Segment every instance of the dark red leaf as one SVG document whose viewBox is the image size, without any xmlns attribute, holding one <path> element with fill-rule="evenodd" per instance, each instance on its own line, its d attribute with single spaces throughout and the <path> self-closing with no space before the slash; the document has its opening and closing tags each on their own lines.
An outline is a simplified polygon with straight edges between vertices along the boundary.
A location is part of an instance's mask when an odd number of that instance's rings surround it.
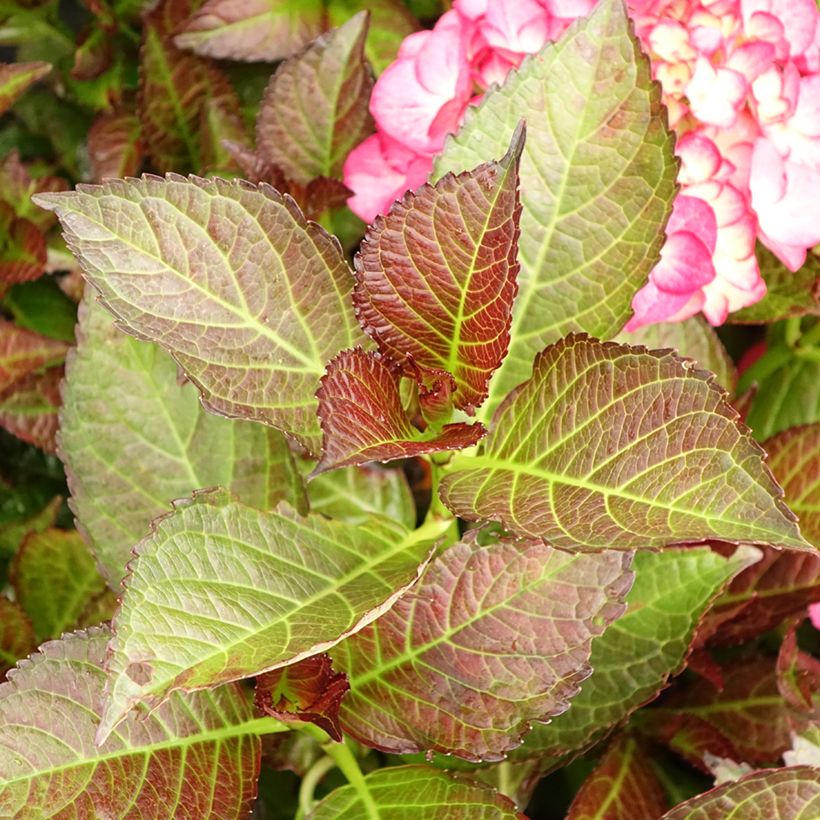
<svg viewBox="0 0 820 820">
<path fill-rule="evenodd" d="M 37 226 L 29 220 L 16 217 L 10 206 L 0 202 L 0 294 L 7 286 L 36 279 L 44 273 L 47 257 L 47 251 L 45 238 Z"/>
<path fill-rule="evenodd" d="M 518 193 L 518 167 L 526 133 L 522 123 L 514 134 L 508 153 L 499 162 L 488 162 L 458 176 L 447 174 L 434 186 L 426 185 L 395 203 L 386 216 L 378 218 L 369 229 L 356 260 L 357 282 L 353 298 L 361 324 L 386 356 L 404 365 L 410 357 L 419 366 L 450 373 L 456 378 L 455 406 L 470 412 L 485 400 L 491 375 L 500 366 L 508 349 L 512 307 L 516 292 L 518 228 L 521 208 Z"/>
<path fill-rule="evenodd" d="M 696 768 L 709 775 L 713 772 L 705 761 L 708 755 L 724 759 L 738 761 L 742 758 L 732 742 L 710 723 L 698 716 L 686 714 L 675 715 L 671 719 L 665 714 L 648 724 L 649 732 Z"/>
<path fill-rule="evenodd" d="M 48 338 L 29 330 L 19 327 L 11 322 L 0 319 L 0 392 L 4 391 L 17 380 L 40 368 L 60 363 L 64 360 L 68 345 L 64 342 Z"/>
<path fill-rule="evenodd" d="M 140 136 L 140 124 L 135 114 L 122 110 L 100 115 L 94 122 L 88 134 L 88 150 L 94 180 L 99 182 L 107 178 L 118 178 L 137 175 L 143 156 L 143 146 Z"/>
<path fill-rule="evenodd" d="M 323 654 L 308 658 L 288 667 L 265 673 L 257 677 L 255 700 L 257 707 L 266 714 L 283 721 L 310 722 L 322 728 L 333 740 L 341 741 L 343 736 L 339 720 L 339 711 L 342 699 L 350 687 L 346 674 L 333 671 L 331 658 Z"/>
<path fill-rule="evenodd" d="M 799 650 L 797 642 L 797 629 L 803 619 L 795 618 L 789 626 L 780 647 L 776 667 L 777 688 L 784 700 L 795 710 L 810 712 L 814 709 L 813 696 L 815 692 L 820 691 L 820 662 L 809 654 Z"/>
<path fill-rule="evenodd" d="M 10 600 L 4 596 L 0 596 L 0 678 L 22 658 L 29 654 L 36 646 L 33 627 L 27 615 L 17 603 Z"/>
<path fill-rule="evenodd" d="M 410 424 L 401 401 L 398 376 L 377 354 L 357 348 L 340 352 L 329 364 L 317 392 L 323 437 L 322 456 L 313 474 L 345 466 L 362 464 L 372 461 L 386 461 L 440 451 L 457 450 L 476 444 L 487 432 L 481 424 L 457 423 L 446 425 L 439 431 L 420 432 Z"/>
<path fill-rule="evenodd" d="M 53 367 L 41 374 L 33 373 L 17 381 L 4 391 L 0 392 L 0 426 L 24 441 L 35 445 L 50 453 L 56 452 L 56 435 L 59 424 L 57 415 L 60 405 L 60 394 L 59 387 L 64 374 L 63 367 Z"/>
</svg>

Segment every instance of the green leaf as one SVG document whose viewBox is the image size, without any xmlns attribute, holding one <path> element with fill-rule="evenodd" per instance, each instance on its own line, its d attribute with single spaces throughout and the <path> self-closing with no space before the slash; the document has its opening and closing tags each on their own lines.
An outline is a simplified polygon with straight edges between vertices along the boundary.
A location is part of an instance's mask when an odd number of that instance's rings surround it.
<svg viewBox="0 0 820 820">
<path fill-rule="evenodd" d="M 782 501 L 782 492 L 763 463 L 763 451 L 753 442 L 711 377 L 668 351 L 649 351 L 573 335 L 546 349 L 535 360 L 532 378 L 514 390 L 497 410 L 480 457 L 456 456 L 441 486 L 441 499 L 455 513 L 470 520 L 496 520 L 515 535 L 543 538 L 555 546 L 570 549 L 641 549 L 718 538 L 805 549 L 810 546 L 801 538 L 793 515 Z"/>
<path fill-rule="evenodd" d="M 22 658 L 29 654 L 36 646 L 36 642 L 33 627 L 29 618 L 20 605 L 0 594 L 0 676 L 2 676 Z M 0 790 L 0 807 L 2 807 L 2 794 Z M 0 751 L 0 761 L 3 755 Z"/>
<path fill-rule="evenodd" d="M 73 344 L 77 310 L 76 305 L 62 290 L 54 277 L 44 276 L 37 280 L 13 286 L 3 301 L 3 307 L 9 311 L 18 326 L 50 338 Z"/>
<path fill-rule="evenodd" d="M 374 130 L 368 106 L 373 83 L 372 75 L 364 59 L 364 47 L 367 30 L 367 14 L 360 13 L 340 27 L 315 41 L 302 53 L 282 63 L 270 79 L 258 115 L 256 127 L 257 150 L 267 162 L 279 167 L 288 178 L 303 186 L 320 177 L 341 178 L 343 166 L 349 152 Z"/>
<path fill-rule="evenodd" d="M 330 362 L 317 394 L 323 435 L 322 456 L 312 475 L 351 465 L 358 465 L 374 461 L 384 462 L 430 453 L 462 449 L 475 445 L 486 434 L 483 425 L 460 422 L 445 425 L 439 429 L 432 426 L 422 433 L 411 424 L 402 405 L 397 373 L 376 353 L 367 353 L 358 348 L 344 351 Z"/>
<path fill-rule="evenodd" d="M 739 324 L 761 324 L 809 314 L 820 315 L 820 258 L 812 251 L 808 252 L 804 265 L 796 272 L 787 269 L 774 254 L 758 243 L 756 252 L 761 274 L 767 286 L 767 293 L 763 299 L 751 306 L 742 309 L 729 315 L 728 322 Z"/>
<path fill-rule="evenodd" d="M 514 803 L 490 787 L 459 775 L 451 774 L 426 766 L 411 765 L 385 768 L 373 772 L 366 777 L 361 788 L 367 796 L 351 784 L 338 788 L 316 806 L 310 816 L 311 820 L 369 820 L 375 816 L 390 820 L 452 820 L 455 816 L 477 820 L 525 820 L 524 815 L 517 812 Z"/>
<path fill-rule="evenodd" d="M 131 717 L 99 748 L 94 741 L 105 677 L 102 665 L 110 633 L 103 629 L 94 629 L 45 644 L 38 653 L 9 674 L 8 682 L 0 686 L 0 814 L 9 817 L 150 817 L 156 820 L 198 820 L 205 817 L 240 818 L 249 814 L 255 794 L 260 744 L 257 733 L 277 729 L 274 721 L 254 719 L 247 693 L 235 685 L 186 696 L 175 696 L 150 714 Z"/>
<path fill-rule="evenodd" d="M 312 479 L 307 487 L 311 511 L 352 523 L 361 523 L 371 514 L 383 515 L 411 529 L 415 527 L 417 515 L 414 498 L 404 473 L 399 469 L 383 469 L 376 467 L 353 467 L 322 474 Z"/>
<path fill-rule="evenodd" d="M 370 15 L 369 29 L 365 46 L 365 54 L 377 76 L 394 60 L 404 39 L 419 29 L 419 23 L 404 3 L 399 0 L 329 0 L 326 11 L 330 27 L 338 26 L 360 11 L 367 10 Z"/>
<path fill-rule="evenodd" d="M 662 820 L 715 820 L 732 817 L 743 818 L 782 818 L 788 820 L 816 817 L 820 812 L 820 781 L 817 776 L 817 769 L 806 766 L 797 766 L 789 768 L 764 770 L 751 773 L 737 781 L 727 783 L 685 802 L 663 815 Z"/>
<path fill-rule="evenodd" d="M 624 735 L 612 744 L 595 770 L 584 782 L 574 798 L 567 815 L 567 820 L 657 820 L 668 806 L 664 791 L 653 770 L 652 763 L 647 751 L 634 737 Z"/>
<path fill-rule="evenodd" d="M 39 369 L 61 363 L 64 359 L 68 346 L 64 343 L 21 328 L 10 322 L 0 319 L 0 391 L 3 391 L 19 379 Z"/>
<path fill-rule="evenodd" d="M 50 73 L 52 67 L 49 63 L 41 62 L 25 62 L 21 63 L 6 64 L 0 63 L 0 116 L 8 110 L 18 97 L 24 93 L 29 87 L 43 77 Z"/>
<path fill-rule="evenodd" d="M 133 545 L 148 532 L 151 519 L 167 511 L 170 500 L 190 495 L 196 488 L 226 486 L 246 504 L 267 510 L 283 498 L 305 510 L 304 490 L 282 434 L 260 425 L 218 418 L 202 410 L 194 386 L 179 383 L 173 360 L 157 346 L 137 341 L 118 331 L 110 317 L 94 300 L 90 287 L 80 310 L 77 348 L 69 360 L 62 415 L 61 449 L 69 480 L 72 508 L 109 584 L 117 590 Z"/>
<path fill-rule="evenodd" d="M 715 374 L 717 383 L 732 395 L 736 391 L 737 375 L 733 362 L 714 329 L 699 315 L 681 322 L 656 324 L 644 326 L 635 331 L 620 333 L 616 340 L 630 345 L 643 345 L 651 349 L 669 348 L 677 352 L 680 356 L 693 359 L 699 367 Z"/>
<path fill-rule="evenodd" d="M 295 205 L 267 186 L 169 175 L 165 180 L 154 177 L 78 187 L 77 191 L 37 196 L 38 205 L 57 211 L 69 244 L 90 281 L 100 290 L 104 305 L 116 315 L 127 332 L 159 342 L 170 351 L 202 393 L 207 407 L 221 414 L 263 421 L 287 432 L 315 453 L 320 447 L 315 392 L 327 362 L 341 350 L 364 340 L 349 302 L 353 278 L 338 243 L 314 223 L 306 221 Z"/>
<path fill-rule="evenodd" d="M 190 500 L 176 502 L 174 512 L 155 521 L 151 533 L 136 546 L 120 609 L 115 617 L 109 669 L 112 679 L 100 734 L 101 739 L 140 701 L 152 706 L 162 702 L 174 689 L 192 690 L 238 679 L 288 665 L 325 650 L 377 618 L 417 579 L 446 523 L 409 533 L 396 523 L 374 517 L 356 526 L 314 515 L 302 518 L 285 504 L 268 513 L 251 509 L 218 493 L 199 493 Z"/>
<path fill-rule="evenodd" d="M 104 593 L 105 583 L 98 571 L 93 558 L 78 532 L 50 529 L 40 533 L 31 533 L 24 541 L 16 556 L 11 572 L 16 598 L 31 619 L 38 644 L 75 628 L 93 600 Z"/>
<path fill-rule="evenodd" d="M 154 165 L 161 171 L 198 172 L 203 168 L 200 138 L 201 117 L 209 101 L 218 101 L 227 108 L 239 112 L 239 103 L 227 78 L 216 65 L 179 49 L 172 43 L 172 36 L 186 18 L 193 4 L 190 0 L 169 0 L 145 17 L 140 62 L 140 81 L 138 107 L 142 137 Z"/>
<path fill-rule="evenodd" d="M 208 0 L 188 21 L 179 35 L 174 38 L 178 48 L 190 49 L 201 55 L 223 59 L 255 61 L 273 61 L 288 57 L 298 51 L 322 32 L 323 0 L 244 0 L 238 3 L 233 0 Z"/>
<path fill-rule="evenodd" d="M 366 745 L 397 754 L 436 751 L 472 760 L 499 760 L 520 743 L 532 720 L 542 721 L 565 711 L 591 669 L 588 665 L 591 641 L 623 612 L 622 600 L 631 583 L 630 554 L 611 552 L 600 555 L 572 554 L 555 550 L 539 542 L 502 542 L 482 548 L 475 529 L 432 561 L 421 582 L 375 623 L 339 644 L 331 653 L 335 667 L 349 675 L 351 690 L 341 704 L 344 731 Z"/>
<path fill-rule="evenodd" d="M 521 210 L 518 194 L 518 167 L 525 141 L 525 126 L 519 123 L 506 154 L 497 162 L 486 162 L 458 176 L 447 174 L 433 186 L 425 185 L 393 205 L 386 216 L 378 218 L 368 230 L 356 259 L 354 302 L 360 323 L 377 343 L 382 354 L 393 361 L 451 374 L 455 380 L 454 405 L 470 413 L 486 399 L 490 377 L 501 365 L 509 344 L 509 331 L 518 270 L 516 258 Z"/>
<path fill-rule="evenodd" d="M 660 87 L 651 80 L 649 62 L 630 30 L 625 7 L 619 0 L 600 2 L 590 17 L 572 26 L 562 39 L 525 60 L 520 69 L 509 74 L 502 88 L 488 92 L 478 109 L 468 109 L 462 130 L 448 141 L 435 167 L 435 177 L 472 168 L 490 156 L 502 155 L 520 118 L 527 120 L 528 139 L 521 161 L 521 226 L 519 294 L 514 310 L 510 351 L 492 386 L 485 418 L 514 386 L 528 377 L 534 354 L 574 329 L 605 339 L 619 332 L 631 314 L 631 300 L 659 258 L 665 222 L 671 210 L 677 166 L 660 99 Z"/>
<path fill-rule="evenodd" d="M 536 725 L 520 747 L 511 754 L 513 758 L 553 757 L 590 747 L 605 737 L 612 727 L 622 722 L 641 705 L 654 698 L 666 685 L 670 677 L 680 672 L 701 617 L 711 602 L 729 580 L 758 557 L 755 549 L 740 548 L 732 558 L 726 559 L 706 548 L 687 548 L 653 552 L 639 552 L 634 559 L 635 582 L 627 597 L 627 611 L 600 636 L 593 640 L 590 661 L 593 672 L 572 702 L 570 709 L 546 725 Z"/>
</svg>

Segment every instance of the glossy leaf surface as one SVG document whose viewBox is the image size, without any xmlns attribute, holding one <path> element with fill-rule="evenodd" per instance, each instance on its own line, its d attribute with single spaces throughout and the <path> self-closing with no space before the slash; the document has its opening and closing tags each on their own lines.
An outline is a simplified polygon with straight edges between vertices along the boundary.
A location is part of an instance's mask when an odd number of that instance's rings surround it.
<svg viewBox="0 0 820 820">
<path fill-rule="evenodd" d="M 632 579 L 629 554 L 571 555 L 537 543 L 504 542 L 481 548 L 474 531 L 434 560 L 420 583 L 374 624 L 339 645 L 331 653 L 337 667 L 348 674 L 352 688 L 342 705 L 343 730 L 369 746 L 399 754 L 433 750 L 470 759 L 498 760 L 519 743 L 531 720 L 544 720 L 565 711 L 589 672 L 590 641 L 623 611 L 622 601 Z"/>
<path fill-rule="evenodd" d="M 513 135 L 509 149 L 501 161 L 485 163 L 458 176 L 447 174 L 433 186 L 425 185 L 393 205 L 386 216 L 378 218 L 368 230 L 356 260 L 357 282 L 353 297 L 359 320 L 384 355 L 396 362 L 413 362 L 420 367 L 451 373 L 455 378 L 454 406 L 470 412 L 486 399 L 490 376 L 500 366 L 508 348 L 511 316 L 516 291 L 518 227 L 520 208 L 518 196 L 518 168 L 525 141 L 525 128 L 521 124 Z"/>
<path fill-rule="evenodd" d="M 762 460 L 763 452 L 737 420 L 737 414 L 725 401 L 725 394 L 707 375 L 669 353 L 598 342 L 582 335 L 573 335 L 540 353 L 535 362 L 531 379 L 518 387 L 497 410 L 481 456 L 455 459 L 441 486 L 441 498 L 456 514 L 471 520 L 495 520 L 519 536 L 543 538 L 558 547 L 573 549 L 637 549 L 717 538 L 808 548 L 782 498 L 782 492 Z"/>
<path fill-rule="evenodd" d="M 266 161 L 278 166 L 290 180 L 305 186 L 318 177 L 341 178 L 343 164 L 349 152 L 374 129 L 368 106 L 373 83 L 372 74 L 364 59 L 364 49 L 368 18 L 361 12 L 339 28 L 314 41 L 304 53 L 282 63 L 269 82 L 257 118 L 257 149 Z"/>
<path fill-rule="evenodd" d="M 375 813 L 384 820 L 449 820 L 457 816 L 477 820 L 524 820 L 524 815 L 517 812 L 513 803 L 490 787 L 462 777 L 424 766 L 401 766 L 377 770 L 366 777 L 364 782 L 370 800 L 366 802 L 350 784 L 337 789 L 321 802 L 310 815 L 311 820 L 333 820 L 343 817 L 347 820 L 371 820 Z"/>
<path fill-rule="evenodd" d="M 30 820 L 46 816 L 87 817 L 140 815 L 161 820 L 200 820 L 204 817 L 238 818 L 248 815 L 255 794 L 259 752 L 258 726 L 245 693 L 234 684 L 208 692 L 174 697 L 149 716 L 132 717 L 99 748 L 94 741 L 105 676 L 101 667 L 109 634 L 107 630 L 97 629 L 45 644 L 40 651 L 9 674 L 9 681 L 0 687 L 0 815 Z"/>
<path fill-rule="evenodd" d="M 448 141 L 435 169 L 436 179 L 448 171 L 461 172 L 504 152 L 520 118 L 527 120 L 528 138 L 521 162 L 521 228 L 519 292 L 514 309 L 510 353 L 491 387 L 488 415 L 510 390 L 529 375 L 534 354 L 571 331 L 581 330 L 606 339 L 618 332 L 630 316 L 631 299 L 657 261 L 663 238 L 662 229 L 670 211 L 677 166 L 661 107 L 659 87 L 651 82 L 649 64 L 630 31 L 624 4 L 608 0 L 599 4 L 589 18 L 574 25 L 557 43 L 549 45 L 510 74 L 501 88 L 488 92 L 478 109 L 468 110 L 460 133 Z"/>
<path fill-rule="evenodd" d="M 263 421 L 289 433 L 311 449 L 318 448 L 319 433 L 314 394 L 327 361 L 339 351 L 363 339 L 348 302 L 353 280 L 338 243 L 314 223 L 306 222 L 294 204 L 267 186 L 171 176 L 164 180 L 152 176 L 130 181 L 112 181 L 100 186 L 79 186 L 76 192 L 38 196 L 38 204 L 58 212 L 70 246 L 105 304 L 135 336 L 156 340 L 170 351 L 203 393 L 207 406 L 218 413 Z"/>
<path fill-rule="evenodd" d="M 61 454 L 66 465 L 73 512 L 109 583 L 117 589 L 133 546 L 147 533 L 152 519 L 166 512 L 171 500 L 189 495 L 197 489 L 219 485 L 231 489 L 245 504 L 267 510 L 283 498 L 302 510 L 307 509 L 302 484 L 282 434 L 257 424 L 219 418 L 202 410 L 194 385 L 179 383 L 177 367 L 169 356 L 156 345 L 140 342 L 120 332 L 89 289 L 79 312 L 78 347 L 69 360 L 61 421 Z"/>
<path fill-rule="evenodd" d="M 402 405 L 397 374 L 377 354 L 355 349 L 342 352 L 331 361 L 317 393 L 323 435 L 322 456 L 313 474 L 342 467 L 376 461 L 384 462 L 427 453 L 462 449 L 476 444 L 486 433 L 482 424 L 454 423 L 422 433 L 411 424 Z"/>
<path fill-rule="evenodd" d="M 322 652 L 377 618 L 417 579 L 442 528 L 434 526 L 411 533 L 386 519 L 374 518 L 355 526 L 314 515 L 304 519 L 285 504 L 265 513 L 232 501 L 223 493 L 211 491 L 177 504 L 174 512 L 154 522 L 151 534 L 136 546 L 121 606 L 115 618 L 109 669 L 112 679 L 100 737 L 104 737 L 139 700 L 154 706 L 175 689 L 195 690 L 281 667 Z"/>
</svg>

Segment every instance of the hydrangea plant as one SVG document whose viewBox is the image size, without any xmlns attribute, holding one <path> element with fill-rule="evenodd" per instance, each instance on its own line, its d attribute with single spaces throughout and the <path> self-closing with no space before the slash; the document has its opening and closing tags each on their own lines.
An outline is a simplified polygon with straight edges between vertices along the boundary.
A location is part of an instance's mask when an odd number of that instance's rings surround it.
<svg viewBox="0 0 820 820">
<path fill-rule="evenodd" d="M 72 187 L 16 153 L 3 160 L 7 229 L 0 273 L 12 299 L 2 326 L 0 424 L 35 445 L 60 452 L 77 530 L 58 519 L 59 499 L 0 528 L 8 563 L 0 652 L 8 666 L 41 644 L 0 683 L 0 815 L 12 817 L 295 818 L 685 818 L 747 816 L 811 817 L 820 812 L 817 636 L 803 620 L 820 597 L 820 393 L 815 242 L 808 203 L 818 112 L 811 102 L 818 51 L 815 7 L 652 5 L 457 0 L 447 13 L 416 3 L 433 28 L 418 31 L 410 8 L 400 3 L 164 0 L 138 18 L 128 4 L 92 4 L 97 20 L 73 54 L 75 82 L 107 82 L 122 93 L 114 105 L 100 103 L 85 145 L 88 168 L 60 167 L 58 177 L 96 177 Z M 60 283 L 80 300 L 74 348 L 68 342 L 11 307 L 44 272 L 75 268 Z M 741 306 L 750 323 L 771 323 L 764 353 L 748 344 L 741 377 L 711 326 Z M 213 59 L 279 63 L 254 105 L 254 140 L 228 71 Z M 101 32 L 141 43 L 136 98 L 106 74 L 129 66 L 127 45 L 99 71 Z M 2 70 L 0 102 L 43 77 L 48 68 L 32 60 Z M 22 402 L 49 384 L 48 409 L 27 413 Z M 17 13 L 59 32 L 50 11 Z M 371 223 L 359 230 L 345 203 Z"/>
</svg>

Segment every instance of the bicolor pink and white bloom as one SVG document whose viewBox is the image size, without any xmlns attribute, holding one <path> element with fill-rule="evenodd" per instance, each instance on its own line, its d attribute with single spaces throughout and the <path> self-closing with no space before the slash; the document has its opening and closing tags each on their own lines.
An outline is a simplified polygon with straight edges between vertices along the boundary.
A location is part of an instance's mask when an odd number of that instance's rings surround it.
<svg viewBox="0 0 820 820">
<path fill-rule="evenodd" d="M 629 0 L 637 32 L 651 60 L 654 78 L 660 82 L 671 125 L 677 132 L 681 190 L 673 210 L 662 255 L 646 286 L 635 296 L 629 330 L 659 321 L 679 321 L 701 311 L 712 324 L 721 324 L 731 312 L 760 300 L 766 293 L 753 248 L 759 240 L 794 271 L 804 263 L 807 249 L 820 243 L 820 39 L 820 14 L 813 0 Z M 458 129 L 468 105 L 544 44 L 560 37 L 573 20 L 590 13 L 596 0 L 457 0 L 432 29 L 407 37 L 396 60 L 377 81 L 370 106 L 379 131 L 351 152 L 345 167 L 345 182 L 354 193 L 349 206 L 367 222 L 386 210 L 405 189 L 417 187 L 432 169 L 433 157 L 442 149 L 446 135 Z"/>
</svg>

